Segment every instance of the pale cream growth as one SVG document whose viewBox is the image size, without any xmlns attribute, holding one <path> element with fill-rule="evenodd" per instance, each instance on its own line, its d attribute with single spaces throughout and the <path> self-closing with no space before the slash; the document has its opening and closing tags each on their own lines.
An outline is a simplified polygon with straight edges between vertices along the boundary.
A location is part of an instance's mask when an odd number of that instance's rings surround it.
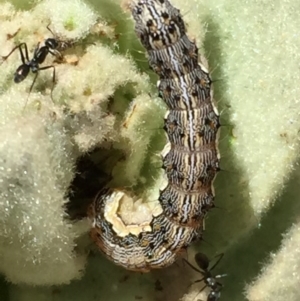
<svg viewBox="0 0 300 301">
<path fill-rule="evenodd" d="M 114 190 L 109 199 L 106 206 L 104 215 L 106 220 L 112 224 L 114 230 L 118 235 L 122 237 L 127 235 L 130 233 L 136 235 L 143 231 L 151 231 L 150 223 L 154 216 L 158 215 L 163 211 L 160 205 L 156 203 L 156 205 L 154 208 L 152 203 L 146 203 L 139 199 L 137 200 L 127 193 L 119 190 Z"/>
<path fill-rule="evenodd" d="M 143 231 L 152 231 L 150 224 L 153 218 L 161 214 L 162 212 L 162 208 L 158 201 L 159 193 L 158 186 L 159 188 L 160 183 L 164 182 L 163 186 L 165 187 L 167 183 L 165 174 L 161 172 L 153 186 L 147 188 L 140 197 L 135 196 L 128 192 L 115 189 L 108 199 L 105 208 L 105 217 L 112 225 L 115 232 L 120 236 L 125 236 L 130 233 L 137 235 Z"/>
<path fill-rule="evenodd" d="M 88 47 L 86 52 L 80 59 L 76 66 L 66 64 L 58 67 L 60 67 L 57 73 L 57 77 L 62 79 L 57 84 L 53 94 L 55 99 L 60 99 L 59 101 L 66 104 L 70 109 L 72 113 L 80 114 L 82 112 L 86 113 L 79 115 L 78 130 L 74 138 L 81 151 L 85 151 L 89 150 L 104 139 L 112 141 L 116 141 L 119 133 L 112 133 L 115 122 L 115 116 L 108 114 L 103 110 L 103 106 L 106 107 L 110 97 L 113 97 L 115 90 L 128 84 L 134 84 L 136 91 L 140 91 L 145 85 L 147 81 L 147 77 L 139 74 L 136 69 L 132 61 L 120 55 L 115 54 L 108 48 L 99 44 L 95 46 L 93 45 Z"/>
<path fill-rule="evenodd" d="M 21 12 L 11 11 L 11 14 L 8 14 L 5 10 L 2 16 L 2 10 L 3 4 L 0 4 L 0 10 L 1 8 L 0 17 L 1 23 L 0 40 L 1 44 L 0 55 L 0 64 L 2 61 L 2 57 L 8 54 L 12 49 L 15 45 L 15 40 L 11 37 L 15 36 L 19 43 L 24 42 L 19 40 L 24 32 L 22 29 L 28 24 L 28 19 L 32 18 L 31 17 L 31 13 L 25 11 Z M 33 42 L 33 38 L 29 37 L 25 42 L 28 43 L 29 49 L 34 48 L 38 41 Z M 18 51 L 16 51 L 17 55 L 15 53 L 9 60 L 16 60 L 19 62 L 21 62 Z M 1 70 L 0 73 L 5 71 Z M 0 68 L 5 69 L 7 68 Z M 40 27 L 40 22 L 39 25 Z"/>
<path fill-rule="evenodd" d="M 59 68 L 57 77 L 65 78 L 56 85 L 55 96 L 62 99 L 70 108 L 72 112 L 77 113 L 81 111 L 92 111 L 98 105 L 112 96 L 116 89 L 130 83 L 135 84 L 138 92 L 146 86 L 147 76 L 139 74 L 133 62 L 125 57 L 117 54 L 114 54 L 112 50 L 99 44 L 88 46 L 85 53 L 81 58 L 77 66 L 69 65 L 64 65 Z"/>
<path fill-rule="evenodd" d="M 110 26 L 104 21 L 99 21 L 91 28 L 90 33 L 94 34 L 103 35 L 111 39 L 117 38 L 114 30 L 115 29 Z"/>
<path fill-rule="evenodd" d="M 300 292 L 299 288 L 300 278 L 300 224 L 298 223 L 293 226 L 282 241 L 282 245 L 277 254 L 272 254 L 270 261 L 263 269 L 261 274 L 253 284 L 247 288 L 246 296 L 249 301 L 287 301 L 285 300 L 296 301 L 300 300 Z"/>
<path fill-rule="evenodd" d="M 0 42 L 1 48 L 5 47 L 7 39 L 19 30 L 19 25 L 15 23 L 14 22 L 14 26 L 10 28 L 8 25 L 7 19 L 14 18 L 15 18 L 16 11 L 15 11 L 14 7 L 11 3 L 7 2 L 0 4 L 1 11 L 0 14 L 1 29 L 0 36 Z M 0 50 L 0 54 L 2 55 L 3 54 L 4 56 L 4 52 L 9 52 L 10 50 L 9 48 L 5 48 Z M 0 78 L 0 87 L 2 87 L 3 81 L 3 79 L 1 75 L 2 80 L 2 82 Z M 0 56 L 0 65 L 2 61 L 1 57 Z"/>
<path fill-rule="evenodd" d="M 137 97 L 132 101 L 129 109 L 127 110 L 123 124 L 121 127 L 121 135 L 127 145 L 126 151 L 128 157 L 125 162 L 119 162 L 112 173 L 117 176 L 117 180 L 114 181 L 114 185 L 121 186 L 129 186 L 136 185 L 140 179 L 140 171 L 145 161 L 145 155 L 146 155 L 151 141 L 158 131 L 162 131 L 162 126 L 165 107 L 161 100 L 151 97 L 145 93 Z M 153 154 L 157 159 L 156 164 L 161 164 L 161 160 L 159 163 L 159 153 Z M 128 143 L 130 146 L 128 149 Z"/>
<path fill-rule="evenodd" d="M 63 205 L 66 201 L 65 194 L 74 175 L 74 158 L 70 156 L 72 147 L 70 140 L 62 130 L 62 111 L 52 104 L 47 108 L 44 104 L 50 101 L 48 96 L 42 96 L 38 93 L 34 93 L 30 96 L 31 102 L 24 110 L 27 94 L 16 84 L 15 89 L 11 89 L 0 97 L 0 134 L 1 138 L 0 149 L 0 207 L 1 211 L 0 220 L 0 255 L 2 259 L 0 265 L 0 270 L 9 282 L 46 285 L 69 283 L 72 279 L 81 277 L 85 266 L 86 256 L 74 253 L 75 239 L 88 228 L 65 221 L 66 214 Z"/>
<path fill-rule="evenodd" d="M 1 47 L 0 52 L 0 56 L 5 56 L 18 44 L 23 43 L 27 44 L 29 59 L 32 59 L 34 50 L 39 41 L 41 47 L 45 39 L 53 37 L 52 33 L 47 29 L 47 24 L 55 34 L 54 38 L 70 41 L 82 39 L 88 32 L 96 22 L 96 15 L 83 1 L 43 1 L 31 10 L 33 11 L 14 11 L 12 6 L 6 3 L 0 5 L 1 10 L 0 15 L 1 22 L 0 41 Z M 33 78 L 30 74 L 23 82 L 16 85 L 13 81 L 13 76 L 15 69 L 22 64 L 18 48 L 4 63 L 0 57 L 0 64 L 3 62 L 0 69 L 0 92 L 4 85 L 12 85 L 14 89 L 20 89 L 27 92 Z M 36 83 L 48 80 L 52 80 L 53 68 L 40 72 Z M 54 57 L 49 53 L 41 67 L 53 65 Z M 106 23 L 98 21 L 98 24 L 104 32 L 108 32 L 112 30 Z M 71 22 L 72 27 L 67 27 L 68 22 Z M 56 66 L 57 72 L 62 65 Z M 59 9 L 59 14 L 55 13 Z M 56 75 L 56 80 L 60 80 Z M 77 18 L 80 14 L 80 19 Z"/>
<path fill-rule="evenodd" d="M 76 52 L 76 43 L 62 64 L 56 64 L 56 81 L 51 101 L 50 94 L 52 83 L 52 69 L 41 71 L 26 104 L 29 88 L 33 79 L 31 72 L 22 83 L 17 84 L 13 83 L 13 75 L 17 67 L 21 65 L 20 55 L 18 49 L 0 66 L 0 78 L 1 90 L 0 109 L 1 141 L 0 145 L 1 175 L 0 209 L 2 213 L 0 219 L 0 254 L 3 259 L 0 270 L 10 282 L 38 285 L 52 285 L 66 283 L 81 276 L 85 265 L 86 255 L 83 251 L 85 245 L 76 245 L 77 239 L 87 228 L 79 223 L 72 223 L 68 220 L 63 206 L 67 202 L 66 195 L 74 175 L 74 165 L 79 156 L 105 141 L 114 142 L 114 147 L 124 150 L 129 156 L 127 162 L 132 168 L 128 174 L 133 176 L 130 183 L 136 183 L 139 179 L 139 175 L 150 139 L 155 136 L 157 128 L 161 126 L 164 107 L 161 101 L 150 99 L 148 95 L 151 89 L 148 76 L 142 75 L 128 57 L 115 54 L 112 50 L 97 43 L 97 45 L 88 46 L 79 56 Z M 1 25 L 0 39 L 3 43 L 0 55 L 5 57 L 18 43 L 27 42 L 30 60 L 37 43 L 53 36 L 45 27 L 51 22 L 50 28 L 59 37 L 82 39 L 95 22 L 94 17 L 90 18 L 85 4 L 79 10 L 79 1 L 69 3 L 69 9 L 61 9 L 67 2 L 58 3 L 47 1 L 41 3 L 30 12 L 23 11 L 17 12 L 3 10 Z M 125 121 L 108 112 L 109 101 L 115 102 L 115 109 L 122 114 L 128 105 L 130 99 L 119 97 L 117 102 L 113 98 L 117 89 L 128 89 L 133 97 L 137 95 L 135 116 L 129 118 L 128 124 L 124 126 Z M 129 213 L 134 207 L 138 212 L 133 216 L 140 218 L 141 211 L 148 218 L 158 213 L 151 202 L 139 206 L 129 202 L 120 210 Z M 112 28 L 99 21 L 92 29 L 94 33 L 104 33 L 113 38 Z M 79 13 L 87 18 L 86 22 L 66 23 Z M 54 64 L 50 53 L 41 67 Z M 63 10 L 62 14 L 47 12 L 50 4 L 53 8 Z M 65 26 L 74 24 L 74 28 L 68 34 Z M 142 156 L 137 150 L 141 146 Z"/>
<path fill-rule="evenodd" d="M 109 97 L 115 92 L 116 87 L 124 85 L 128 80 L 124 72 L 121 76 L 113 76 L 118 69 L 117 64 L 122 65 L 122 61 L 126 63 L 123 67 L 127 69 L 131 67 L 133 75 L 134 66 L 131 61 L 123 57 L 116 58 L 115 65 L 110 70 L 109 63 L 112 56 L 112 51 L 107 48 L 99 46 L 90 49 L 92 50 L 79 59 L 78 66 L 74 66 L 73 62 L 74 56 L 70 56 L 69 63 L 61 64 L 54 64 L 56 69 L 56 83 L 53 92 L 53 96 L 54 102 L 62 105 L 67 104 L 73 113 L 80 114 L 77 119 L 73 120 L 72 126 L 76 133 L 74 138 L 80 149 L 84 151 L 89 150 L 109 136 L 112 140 L 114 136 L 110 134 L 113 128 L 115 121 L 115 117 L 104 112 L 103 108 L 99 106 L 99 102 L 107 102 Z M 38 24 L 40 28 L 34 29 L 27 36 L 23 35 L 28 29 L 28 16 L 29 12 L 20 12 L 13 22 L 10 20 L 4 24 L 4 29 L 0 34 L 0 38 L 6 41 L 1 55 L 7 55 L 16 44 L 13 40 L 7 40 L 7 34 L 12 34 L 21 28 L 20 32 L 16 35 L 20 42 L 26 42 L 28 47 L 29 55 L 29 59 L 32 59 L 34 49 L 38 41 L 42 42 L 45 38 L 53 37 L 46 27 L 50 23 L 44 21 L 50 19 L 43 19 L 44 25 L 40 25 L 42 21 Z M 16 85 L 13 81 L 13 75 L 17 67 L 22 64 L 18 48 L 1 66 L 0 71 L 0 82 L 1 86 L 10 85 L 11 89 L 23 92 L 22 98 L 23 106 L 25 106 L 29 88 L 33 79 L 32 73 L 22 82 Z M 27 106 L 36 101 L 41 95 L 35 92 L 39 84 L 48 82 L 45 92 L 46 98 L 42 103 L 53 108 L 53 103 L 49 96 L 52 88 L 53 68 L 47 70 L 39 72 L 37 80 L 28 100 Z M 48 66 L 53 64 L 54 57 L 50 53 L 42 66 Z M 39 8 L 34 8 L 33 15 L 40 19 Z M 102 69 L 103 66 L 108 72 L 95 72 L 95 68 Z M 132 78 L 141 82 L 141 77 L 136 74 Z M 17 25 L 25 23 L 25 18 L 27 23 L 25 27 Z M 109 72 L 114 80 L 108 80 Z M 54 28 L 50 25 L 51 31 Z M 65 60 L 68 62 L 68 55 Z M 38 26 L 35 22 L 33 26 Z"/>
<path fill-rule="evenodd" d="M 47 0 L 38 5 L 37 5 L 35 10 L 44 18 L 46 17 L 51 20 L 51 26 L 54 32 L 59 32 L 64 38 L 69 39 L 75 39 L 83 38 L 89 33 L 89 29 L 96 23 L 97 16 L 92 10 L 84 1 L 76 0 L 66 0 L 62 1 L 58 0 Z"/>
<path fill-rule="evenodd" d="M 134 201 L 132 197 L 127 197 L 124 201 L 120 203 L 120 207 L 118 211 L 118 214 L 120 214 L 124 223 L 128 225 L 131 224 L 140 224 L 144 222 L 151 223 L 149 222 L 153 219 L 149 215 L 153 216 L 157 216 L 162 213 L 162 209 L 158 202 L 155 204 L 149 202 L 145 203 L 142 199 L 139 199 Z"/>
<path fill-rule="evenodd" d="M 71 145 L 69 140 L 63 132 L 58 130 L 62 125 L 59 121 L 53 122 L 51 111 L 43 110 L 43 114 L 28 113 L 21 115 L 24 98 L 16 90 L 0 98 L 1 117 L 0 146 L 0 206 L 1 210 L 0 221 L 0 271 L 5 274 L 6 278 L 13 283 L 39 284 L 43 285 L 69 283 L 71 279 L 79 278 L 85 265 L 85 255 L 76 255 L 73 250 L 75 246 L 74 240 L 78 235 L 79 229 L 75 230 L 71 223 L 65 220 L 65 212 L 62 206 L 66 201 L 65 193 L 73 177 L 73 169 L 74 161 L 70 155 L 71 151 Z"/>
<path fill-rule="evenodd" d="M 114 178 L 111 184 L 115 185 L 120 183 L 130 185 L 137 185 L 142 181 L 140 174 L 150 142 L 153 137 L 160 129 L 165 109 L 163 103 L 155 98 L 151 98 L 147 95 L 143 94 L 134 99 L 124 118 L 121 128 L 121 135 L 127 145 L 130 144 L 130 152 L 125 162 L 119 162 L 113 170 Z M 130 233 L 137 235 L 143 230 L 148 231 L 152 231 L 149 224 L 154 216 L 161 214 L 162 209 L 158 201 L 159 191 L 158 187 L 164 182 L 165 174 L 161 169 L 161 172 L 153 185 L 146 188 L 140 198 L 133 196 L 127 192 L 117 191 L 112 195 L 107 203 L 106 212 L 106 218 L 113 225 L 114 229 L 119 235 L 124 236 Z M 152 154 L 153 164 L 161 164 L 160 154 Z"/>
<path fill-rule="evenodd" d="M 79 120 L 82 126 L 78 128 L 78 132 L 74 136 L 74 140 L 78 146 L 81 151 L 86 151 L 90 150 L 105 139 L 115 139 L 115 135 L 111 134 L 113 129 L 115 121 L 115 117 L 113 115 L 109 115 L 103 116 L 103 110 L 97 108 L 91 113 L 87 113 L 84 117 Z"/>
<path fill-rule="evenodd" d="M 133 84 L 132 92 L 144 90 L 146 80 L 136 70 L 132 61 L 125 57 L 116 55 L 110 49 L 99 46 L 92 46 L 80 57 L 67 56 L 66 62 L 56 65 L 56 82 L 51 101 L 50 94 L 52 83 L 52 69 L 41 71 L 29 97 L 28 92 L 33 79 L 31 72 L 22 83 L 17 84 L 13 83 L 13 75 L 17 67 L 22 64 L 18 48 L 0 67 L 0 134 L 1 138 L 0 149 L 0 255 L 1 259 L 0 270 L 9 282 L 36 285 L 59 285 L 81 277 L 85 267 L 86 255 L 84 249 L 85 245 L 77 245 L 77 240 L 81 234 L 87 231 L 86 225 L 70 222 L 64 208 L 70 184 L 74 176 L 76 159 L 84 152 L 88 151 L 105 139 L 115 139 L 116 135 L 111 134 L 115 124 L 115 116 L 107 113 L 107 102 L 117 89 L 129 83 Z M 0 40 L 4 42 L 0 50 L 0 55 L 5 57 L 18 43 L 27 42 L 30 60 L 32 56 L 36 44 L 53 35 L 45 28 L 51 21 L 50 27 L 56 34 L 59 30 L 53 24 L 66 24 L 64 17 L 75 18 L 79 13 L 89 19 L 84 22 L 80 18 L 80 27 L 75 21 L 74 34 L 67 37 L 78 39 L 83 38 L 95 20 L 85 11 L 86 6 L 83 2 L 71 1 L 69 9 L 63 9 L 64 14 L 56 14 L 57 18 L 61 18 L 61 23 L 45 10 L 41 10 L 44 1 L 30 12 L 23 11 L 17 12 L 8 9 L 0 10 L 1 27 Z M 49 54 L 42 67 L 53 64 L 54 58 Z M 47 1 L 57 9 L 67 2 Z M 103 22 L 102 29 L 110 32 Z M 59 34 L 67 36 L 63 30 Z M 72 9 L 73 2 L 76 7 Z"/>
<path fill-rule="evenodd" d="M 161 172 L 152 186 L 147 188 L 140 197 L 135 196 L 128 192 L 115 189 L 109 198 L 105 210 L 105 218 L 112 224 L 114 229 L 120 236 L 124 236 L 130 233 L 137 235 L 142 231 L 151 231 L 150 223 L 152 219 L 162 213 L 162 208 L 158 200 L 159 195 L 159 191 L 158 187 L 164 187 L 168 184 L 165 173 L 161 169 Z"/>
<path fill-rule="evenodd" d="M 49 1 L 43 1 L 30 11 L 15 11 L 12 6 L 6 3 L 0 5 L 1 11 L 0 16 L 1 22 L 0 45 L 1 43 L 0 55 L 3 56 L 9 53 L 12 48 L 17 44 L 15 40 L 9 37 L 16 35 L 15 38 L 19 43 L 25 42 L 27 44 L 30 57 L 33 50 L 39 41 L 41 43 L 47 38 L 53 38 L 53 36 L 46 27 L 50 24 L 50 29 L 55 33 L 59 33 L 58 37 L 70 40 L 78 40 L 85 37 L 92 26 L 96 23 L 97 15 L 82 1 L 76 0 L 68 1 L 47 0 Z M 18 49 L 10 59 L 20 61 Z M 99 23 L 106 28 L 102 30 L 108 31 L 106 24 Z"/>
<path fill-rule="evenodd" d="M 161 190 L 165 189 L 168 184 L 168 180 L 165 171 L 162 169 L 160 169 L 160 173 L 158 174 L 154 184 L 153 186 L 148 188 L 146 192 L 145 190 L 144 197 L 144 198 L 148 200 L 148 202 L 158 202 L 159 204 L 158 200 L 160 193 Z M 156 162 L 152 164 L 157 164 L 157 162 Z M 160 162 L 162 161 L 161 159 Z"/>
<path fill-rule="evenodd" d="M 1 4 L 1 12 L 0 19 L 3 20 L 1 19 L 6 19 L 6 18 L 14 16 L 16 12 L 14 7 L 11 3 L 7 2 Z"/>
</svg>

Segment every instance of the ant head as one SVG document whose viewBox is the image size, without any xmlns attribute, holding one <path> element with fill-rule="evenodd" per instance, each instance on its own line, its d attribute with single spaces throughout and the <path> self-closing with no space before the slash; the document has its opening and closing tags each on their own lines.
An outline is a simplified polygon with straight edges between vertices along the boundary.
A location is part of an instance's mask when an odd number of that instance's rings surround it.
<svg viewBox="0 0 300 301">
<path fill-rule="evenodd" d="M 44 42 L 47 47 L 54 50 L 57 48 L 58 48 L 59 44 L 57 40 L 53 38 L 49 38 L 44 41 L 46 42 Z"/>
<path fill-rule="evenodd" d="M 199 268 L 200 268 L 204 271 L 208 269 L 209 265 L 209 261 L 210 262 L 208 258 L 205 254 L 201 253 L 196 253 L 195 256 L 195 261 Z"/>
</svg>

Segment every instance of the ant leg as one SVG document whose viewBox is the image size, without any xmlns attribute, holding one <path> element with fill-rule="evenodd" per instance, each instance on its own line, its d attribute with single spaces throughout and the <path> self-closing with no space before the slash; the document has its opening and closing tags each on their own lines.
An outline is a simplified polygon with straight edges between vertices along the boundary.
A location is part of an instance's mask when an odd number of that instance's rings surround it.
<svg viewBox="0 0 300 301">
<path fill-rule="evenodd" d="M 40 46 L 40 42 L 38 42 L 35 48 L 33 58 L 37 58 L 38 57 L 38 53 L 40 49 L 39 44 Z M 27 46 L 26 48 L 26 53 L 27 51 Z M 28 54 L 27 55 L 28 57 Z"/>
<path fill-rule="evenodd" d="M 222 253 L 216 256 L 217 259 L 218 257 L 218 259 L 214 265 L 208 270 L 211 271 L 216 267 L 223 257 L 224 255 L 224 253 Z"/>
<path fill-rule="evenodd" d="M 197 294 L 194 299 L 195 301 L 196 299 L 201 292 L 208 286 L 206 285 L 204 286 L 203 287 Z M 196 281 L 193 283 L 199 282 L 201 281 Z"/>
<path fill-rule="evenodd" d="M 19 49 L 21 56 L 22 63 L 25 64 L 25 60 L 24 55 L 22 49 L 23 44 L 25 48 L 25 56 L 27 61 L 29 61 L 28 54 L 27 46 L 26 43 L 22 43 L 18 45 L 13 48 L 8 55 L 2 57 L 3 60 L 0 65 L 9 58 L 12 53 L 17 49 L 19 48 Z"/>
<path fill-rule="evenodd" d="M 53 82 L 51 90 L 50 95 L 52 102 L 54 102 L 53 99 L 53 93 L 55 82 L 55 68 L 53 65 L 53 71 L 52 80 Z"/>
<path fill-rule="evenodd" d="M 203 276 L 203 278 L 196 280 L 191 284 L 193 284 L 202 282 L 205 278 Z M 205 287 L 206 287 L 206 286 L 205 285 Z M 202 290 L 201 289 L 201 291 L 202 291 Z"/>
<path fill-rule="evenodd" d="M 55 82 L 55 67 L 52 65 L 48 66 L 47 66 L 39 68 L 36 73 L 32 83 L 30 87 L 30 88 L 27 99 L 26 98 L 26 102 L 24 108 L 26 107 L 30 94 L 36 81 L 38 74 L 39 71 L 48 69 L 53 68 L 53 74 L 52 78 L 53 84 L 51 90 L 51 99 L 53 102 L 53 98 L 52 93 L 54 88 Z"/>
<path fill-rule="evenodd" d="M 23 44 L 25 49 L 25 57 L 27 62 L 29 61 L 28 50 L 27 45 L 26 43 L 22 43 L 22 44 L 19 45 L 22 45 Z M 25 64 L 24 56 L 22 50 L 21 52 L 21 47 L 18 49 L 20 49 L 21 59 L 23 64 Z"/>
<path fill-rule="evenodd" d="M 193 285 L 197 283 L 203 282 L 205 279 L 205 277 L 202 278 L 197 280 L 196 280 L 189 285 L 188 288 L 188 289 Z M 199 292 L 199 293 L 203 291 L 207 286 L 206 284 Z"/>
<path fill-rule="evenodd" d="M 201 274 L 203 274 L 203 271 L 200 270 L 195 267 L 185 259 L 183 259 L 184 261 L 185 262 L 195 271 Z"/>
<path fill-rule="evenodd" d="M 46 27 L 49 32 L 55 37 L 54 33 L 53 32 L 50 28 L 49 26 L 51 25 L 51 20 L 50 22 Z"/>
<path fill-rule="evenodd" d="M 28 52 L 27 44 L 25 43 L 21 43 L 18 48 L 19 48 L 19 50 L 21 58 L 22 64 L 24 64 L 25 65 L 27 60 L 28 63 L 29 59 Z M 24 46 L 25 52 L 25 56 L 24 58 L 24 54 L 21 47 L 23 44 Z M 26 57 L 26 62 L 25 60 Z"/>
<path fill-rule="evenodd" d="M 24 110 L 28 102 L 29 97 L 33 87 L 38 75 L 38 72 L 36 72 L 34 79 L 30 87 L 30 88 L 25 104 L 23 110 Z"/>
<path fill-rule="evenodd" d="M 48 69 L 53 68 L 52 79 L 53 84 L 52 85 L 51 92 L 50 97 L 51 95 L 51 99 L 54 103 L 53 98 L 53 93 L 55 82 L 56 73 L 55 72 L 55 66 L 51 65 L 49 66 L 47 66 L 39 68 L 38 71 L 43 70 L 44 70 Z"/>
</svg>

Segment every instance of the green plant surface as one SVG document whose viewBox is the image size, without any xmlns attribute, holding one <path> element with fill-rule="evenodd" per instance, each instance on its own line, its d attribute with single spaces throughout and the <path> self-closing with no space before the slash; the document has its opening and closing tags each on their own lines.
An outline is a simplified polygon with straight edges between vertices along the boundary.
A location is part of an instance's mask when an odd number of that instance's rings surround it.
<svg viewBox="0 0 300 301">
<path fill-rule="evenodd" d="M 171 267 L 144 275 L 126 271 L 107 261 L 92 244 L 88 236 L 89 220 L 71 220 L 63 206 L 71 202 L 69 187 L 77 173 L 76 168 L 78 159 L 95 150 L 104 149 L 113 154 L 122 153 L 122 158 L 106 158 L 100 150 L 95 156 L 100 161 L 99 168 L 109 172 L 114 186 L 130 188 L 140 196 L 151 200 L 158 195 L 161 175 L 159 153 L 166 140 L 162 128 L 165 106 L 157 96 L 155 75 L 149 69 L 145 52 L 134 33 L 134 25 L 129 14 L 121 9 L 121 0 L 90 1 L 68 0 L 43 0 L 38 2 L 20 1 L 0 2 L 0 56 L 6 56 L 17 43 L 26 42 L 31 56 L 37 43 L 53 35 L 45 28 L 49 24 L 55 35 L 74 44 L 64 52 L 65 61 L 55 64 L 56 80 L 51 101 L 52 69 L 41 71 L 29 96 L 28 92 L 33 78 L 32 73 L 20 85 L 13 82 L 13 73 L 21 63 L 18 51 L 0 64 L 0 272 L 5 279 L 0 282 L 0 300 L 18 301 L 103 300 L 206 300 L 207 289 L 200 293 L 201 285 L 188 286 L 195 280 L 201 278 L 180 260 Z M 300 2 L 296 0 L 285 1 L 273 0 L 248 1 L 216 0 L 172 0 L 173 4 L 180 9 L 187 24 L 189 36 L 196 39 L 201 54 L 206 57 L 214 84 L 214 93 L 221 116 L 222 127 L 219 142 L 222 169 L 214 183 L 217 207 L 209 212 L 205 225 L 204 240 L 188 248 L 188 260 L 193 263 L 193 253 L 200 251 L 212 258 L 223 251 L 226 255 L 213 272 L 228 275 L 220 280 L 224 285 L 221 300 L 240 301 L 298 301 L 300 297 L 299 284 L 300 258 L 298 254 L 299 239 L 299 131 L 300 127 L 299 110 L 300 23 L 299 16 Z M 54 59 L 50 54 L 43 66 L 52 65 Z"/>
</svg>

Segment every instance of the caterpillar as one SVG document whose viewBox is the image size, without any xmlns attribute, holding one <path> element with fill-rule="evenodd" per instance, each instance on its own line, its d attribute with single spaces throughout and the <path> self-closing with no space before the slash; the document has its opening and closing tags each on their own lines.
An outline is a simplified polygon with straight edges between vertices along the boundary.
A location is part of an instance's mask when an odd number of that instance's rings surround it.
<svg viewBox="0 0 300 301">
<path fill-rule="evenodd" d="M 159 196 L 160 210 L 153 215 L 151 220 L 130 230 L 117 224 L 123 224 L 118 214 L 117 209 L 122 198 L 130 197 L 127 192 L 106 188 L 99 193 L 90 207 L 88 214 L 92 220 L 93 224 L 90 234 L 92 239 L 108 258 L 117 264 L 129 270 L 147 272 L 153 269 L 166 267 L 172 264 L 182 252 L 194 241 L 202 237 L 203 223 L 206 214 L 210 208 L 214 207 L 214 198 L 213 181 L 219 168 L 219 154 L 217 146 L 218 132 L 220 125 L 218 112 L 213 100 L 212 84 L 208 71 L 198 60 L 198 49 L 195 42 L 187 36 L 186 27 L 179 10 L 171 5 L 170 0 L 131 0 L 128 5 L 135 22 L 135 31 L 147 52 L 150 68 L 154 70 L 160 78 L 157 84 L 160 97 L 164 100 L 169 110 L 164 118 L 164 128 L 168 138 L 168 142 L 162 153 L 163 168 L 165 171 L 167 180 L 165 188 L 161 190 Z"/>
</svg>

